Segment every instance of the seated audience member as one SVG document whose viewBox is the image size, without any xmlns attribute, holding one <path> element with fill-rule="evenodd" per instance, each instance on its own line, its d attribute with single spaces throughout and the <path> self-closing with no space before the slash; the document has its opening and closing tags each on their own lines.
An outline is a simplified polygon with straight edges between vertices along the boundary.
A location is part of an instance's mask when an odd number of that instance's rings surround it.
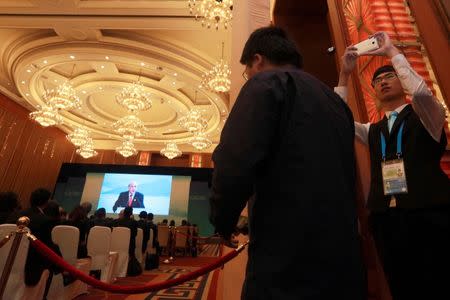
<svg viewBox="0 0 450 300">
<path fill-rule="evenodd" d="M 27 216 L 30 220 L 28 227 L 33 235 L 59 255 L 62 256 L 59 247 L 51 241 L 51 232 L 55 224 L 44 212 L 52 194 L 46 189 L 42 188 L 38 188 L 31 193 L 30 200 L 30 208 L 24 210 L 19 213 L 19 216 Z M 25 267 L 25 284 L 33 286 L 39 282 L 42 272 L 46 269 L 50 269 L 50 275 L 47 283 L 50 284 L 53 274 L 60 273 L 60 269 L 53 265 L 30 246 Z M 16 216 L 12 219 L 6 221 L 9 223 L 16 223 Z"/>
<path fill-rule="evenodd" d="M 175 220 L 171 220 L 169 223 L 169 226 L 174 227 L 175 227 Z"/>
<path fill-rule="evenodd" d="M 106 218 L 106 212 L 105 208 L 100 208 L 95 211 L 95 212 L 92 219 L 90 219 L 89 218 L 87 231 L 89 235 L 89 233 L 90 229 L 95 226 L 98 226 L 111 227 L 111 224 L 112 225 L 110 220 Z"/>
<path fill-rule="evenodd" d="M 0 224 L 4 224 L 9 217 L 13 213 L 17 214 L 18 210 L 19 210 L 18 197 L 16 193 L 12 192 L 1 192 L 0 195 Z M 14 224 L 16 223 L 15 221 Z"/>
<path fill-rule="evenodd" d="M 50 200 L 47 205 L 44 209 L 44 214 L 50 218 L 54 223 L 54 226 L 59 225 L 61 222 L 60 208 L 59 204 L 55 201 L 54 200 Z"/>
<path fill-rule="evenodd" d="M 146 251 L 147 245 L 149 238 L 150 233 L 150 229 L 149 225 L 147 221 L 147 217 L 148 215 L 146 211 L 141 211 L 139 215 L 139 219 L 137 222 L 137 227 L 142 229 L 143 231 L 143 236 L 142 251 L 143 253 Z"/>
<path fill-rule="evenodd" d="M 113 227 L 126 227 L 130 229 L 130 237 L 129 252 L 129 256 L 131 257 L 135 257 L 135 240 L 137 232 L 137 221 L 133 220 L 132 218 L 132 214 L 133 210 L 132 207 L 126 207 L 123 211 L 123 217 L 118 219 L 114 222 Z"/>
<path fill-rule="evenodd" d="M 158 235 L 158 226 L 153 222 L 154 214 L 152 213 L 148 213 L 147 216 L 147 221 L 150 229 L 153 230 L 153 247 L 157 249 L 159 248 L 158 239 L 157 241 Z"/>
<path fill-rule="evenodd" d="M 86 241 L 88 222 L 86 211 L 81 205 L 77 205 L 69 214 L 68 219 L 64 224 L 76 227 L 79 229 L 79 237 L 78 258 L 87 258 L 87 246 Z"/>
</svg>

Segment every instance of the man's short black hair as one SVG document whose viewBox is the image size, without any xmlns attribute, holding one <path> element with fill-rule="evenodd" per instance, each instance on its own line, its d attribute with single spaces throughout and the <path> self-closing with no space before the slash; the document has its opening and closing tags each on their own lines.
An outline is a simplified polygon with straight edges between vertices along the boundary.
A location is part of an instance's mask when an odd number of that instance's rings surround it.
<svg viewBox="0 0 450 300">
<path fill-rule="evenodd" d="M 385 73 L 392 72 L 396 73 L 394 67 L 391 65 L 384 65 L 375 70 L 375 71 L 372 78 L 372 82 L 381 74 Z"/>
<path fill-rule="evenodd" d="M 104 208 L 98 208 L 95 212 L 95 216 L 100 217 L 102 217 L 106 215 L 106 209 Z"/>
<path fill-rule="evenodd" d="M 141 218 L 145 218 L 143 219 L 147 218 L 147 212 L 146 211 L 142 211 L 139 213 L 139 217 Z"/>
<path fill-rule="evenodd" d="M 51 196 L 51 192 L 49 190 L 42 188 L 38 188 L 31 193 L 30 200 L 30 205 L 33 207 L 39 207 L 44 205 L 49 201 Z"/>
<path fill-rule="evenodd" d="M 263 56 L 271 63 L 277 65 L 283 65 L 288 64 L 293 65 L 301 69 L 303 64 L 302 58 L 294 42 L 290 39 L 288 37 L 286 33 L 282 28 L 274 26 L 269 26 L 267 27 L 263 27 L 256 30 L 251 34 L 244 47 L 240 61 L 241 64 L 251 66 L 255 54 L 259 54 Z"/>
</svg>

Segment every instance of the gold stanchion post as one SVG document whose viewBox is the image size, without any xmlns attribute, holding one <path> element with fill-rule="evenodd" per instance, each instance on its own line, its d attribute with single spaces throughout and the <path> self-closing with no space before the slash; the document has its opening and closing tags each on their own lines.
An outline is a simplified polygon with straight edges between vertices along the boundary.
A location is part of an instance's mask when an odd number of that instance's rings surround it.
<svg viewBox="0 0 450 300">
<path fill-rule="evenodd" d="M 27 217 L 20 217 L 17 222 L 18 228 L 13 241 L 8 255 L 6 261 L 0 280 L 0 299 L 3 299 L 3 294 L 6 288 L 7 282 L 19 248 L 23 235 L 29 232 L 26 230 L 31 220 Z"/>
</svg>

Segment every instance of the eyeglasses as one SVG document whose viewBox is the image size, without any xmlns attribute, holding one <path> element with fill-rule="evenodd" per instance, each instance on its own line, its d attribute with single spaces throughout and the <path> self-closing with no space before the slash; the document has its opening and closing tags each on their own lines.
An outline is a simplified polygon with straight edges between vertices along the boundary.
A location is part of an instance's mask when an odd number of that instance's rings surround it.
<svg viewBox="0 0 450 300">
<path fill-rule="evenodd" d="M 380 84 L 383 80 L 387 80 L 388 81 L 392 80 L 398 76 L 394 73 L 390 72 L 391 73 L 387 73 L 383 76 L 379 76 L 375 78 L 372 82 L 373 87 L 374 86 Z"/>
</svg>

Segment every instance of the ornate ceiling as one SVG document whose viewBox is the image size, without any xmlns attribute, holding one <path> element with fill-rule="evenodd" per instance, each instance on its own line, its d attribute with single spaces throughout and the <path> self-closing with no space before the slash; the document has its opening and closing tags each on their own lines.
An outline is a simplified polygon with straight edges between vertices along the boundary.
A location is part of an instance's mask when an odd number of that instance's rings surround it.
<svg viewBox="0 0 450 300">
<path fill-rule="evenodd" d="M 212 93 L 199 88 L 202 74 L 220 60 L 222 43 L 225 42 L 225 59 L 229 58 L 231 35 L 230 30 L 205 29 L 190 14 L 187 0 L 172 1 L 94 0 L 44 0 L 12 1 L 0 0 L 0 39 L 0 91 L 32 112 L 43 104 L 43 94 L 46 89 L 52 89 L 69 79 L 83 103 L 81 109 L 60 112 L 65 122 L 58 127 L 67 133 L 82 124 L 91 130 L 96 149 L 114 149 L 121 144 L 122 139 L 112 128 L 113 123 L 128 114 L 126 110 L 116 102 L 116 95 L 129 84 L 139 79 L 144 85 L 152 100 L 152 108 L 138 114 L 149 130 L 147 136 L 134 140 L 137 150 L 159 151 L 167 141 L 175 141 L 181 150 L 192 152 L 196 150 L 187 142 L 193 135 L 180 127 L 177 120 L 193 108 L 199 109 L 207 120 L 206 132 L 212 141 L 214 146 L 202 151 L 211 152 L 219 139 L 219 135 L 229 110 L 229 95 Z"/>
</svg>

